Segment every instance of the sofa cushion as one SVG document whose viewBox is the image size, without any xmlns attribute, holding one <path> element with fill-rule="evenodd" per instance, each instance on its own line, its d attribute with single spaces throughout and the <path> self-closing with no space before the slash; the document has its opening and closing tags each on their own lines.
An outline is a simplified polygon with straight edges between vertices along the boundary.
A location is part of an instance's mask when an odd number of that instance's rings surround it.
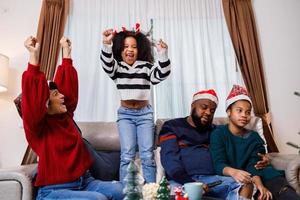
<svg viewBox="0 0 300 200">
<path fill-rule="evenodd" d="M 114 122 L 77 122 L 77 124 L 81 130 L 82 136 L 88 140 L 96 150 L 111 151 L 120 151 L 120 147 L 119 136 L 117 126 L 118 125 Z"/>
<path fill-rule="evenodd" d="M 92 165 L 97 167 L 92 167 L 90 170 L 94 178 L 106 181 L 117 180 L 119 180 L 119 176 L 120 156 L 120 152 L 118 151 L 107 152 L 105 151 L 97 151 L 98 156 L 97 160 L 94 161 L 94 165 Z"/>
<path fill-rule="evenodd" d="M 120 151 L 111 151 L 95 150 L 91 143 L 84 138 L 84 142 L 93 158 L 94 161 L 90 169 L 91 174 L 94 178 L 105 181 L 118 180 L 119 178 L 120 155 Z"/>
</svg>

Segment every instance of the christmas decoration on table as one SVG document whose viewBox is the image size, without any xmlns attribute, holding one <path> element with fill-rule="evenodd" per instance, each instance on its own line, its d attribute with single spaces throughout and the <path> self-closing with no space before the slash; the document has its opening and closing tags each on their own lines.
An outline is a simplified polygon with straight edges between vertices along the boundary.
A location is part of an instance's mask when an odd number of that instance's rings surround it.
<svg viewBox="0 0 300 200">
<path fill-rule="evenodd" d="M 143 186 L 142 195 L 143 193 L 143 199 L 146 200 L 156 200 L 157 198 L 157 191 L 159 187 L 160 186 L 156 183 L 148 183 Z"/>
<path fill-rule="evenodd" d="M 184 194 L 183 199 L 184 200 L 189 200 L 188 195 L 189 194 Z"/>
<path fill-rule="evenodd" d="M 175 187 L 174 191 L 175 195 L 175 200 L 188 200 L 188 195 L 186 194 L 183 195 L 182 187 L 178 186 L 180 187 Z"/>
<path fill-rule="evenodd" d="M 140 179 L 137 175 L 137 169 L 133 161 L 131 161 L 127 168 L 127 174 L 125 178 L 125 182 L 126 184 L 123 191 L 125 195 L 125 196 L 124 200 L 143 200 L 142 192 L 141 188 Z"/>
<path fill-rule="evenodd" d="M 161 181 L 160 181 L 158 190 L 157 191 L 157 200 L 169 200 L 170 198 L 170 193 L 169 184 L 165 176 L 164 176 Z"/>
</svg>

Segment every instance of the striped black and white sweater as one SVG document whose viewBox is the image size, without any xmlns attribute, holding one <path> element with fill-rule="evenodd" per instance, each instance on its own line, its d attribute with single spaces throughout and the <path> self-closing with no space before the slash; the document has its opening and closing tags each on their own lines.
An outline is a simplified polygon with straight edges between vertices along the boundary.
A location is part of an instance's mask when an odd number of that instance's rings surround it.
<svg viewBox="0 0 300 200">
<path fill-rule="evenodd" d="M 153 64 L 149 62 L 143 61 L 138 60 L 131 66 L 122 61 L 120 62 L 116 61 L 113 57 L 112 50 L 112 45 L 107 45 L 103 44 L 100 58 L 103 69 L 116 84 L 118 90 L 120 94 L 121 100 L 149 100 L 151 84 L 155 85 L 166 79 L 170 73 L 170 60 L 168 59 L 167 52 L 164 52 L 160 54 L 158 53 L 158 64 Z"/>
</svg>

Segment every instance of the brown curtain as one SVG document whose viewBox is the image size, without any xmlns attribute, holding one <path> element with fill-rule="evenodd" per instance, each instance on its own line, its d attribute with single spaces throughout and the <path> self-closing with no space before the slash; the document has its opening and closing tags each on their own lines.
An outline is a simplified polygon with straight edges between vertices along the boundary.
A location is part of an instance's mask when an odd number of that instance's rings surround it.
<svg viewBox="0 0 300 200">
<path fill-rule="evenodd" d="M 59 43 L 60 38 L 63 36 L 64 30 L 65 25 L 68 14 L 69 8 L 69 0 L 43 0 L 42 5 L 39 21 L 37 32 L 37 37 L 39 44 L 40 42 L 41 48 L 39 58 L 41 69 L 45 74 L 47 79 L 49 80 L 53 79 L 60 50 Z M 28 146 L 22 161 L 21 165 L 35 163 L 37 157 L 33 150 Z"/>
<path fill-rule="evenodd" d="M 266 90 L 263 66 L 261 58 L 260 48 L 257 33 L 255 20 L 251 0 L 223 0 L 223 5 L 224 13 L 227 24 L 237 58 L 245 84 L 250 94 L 253 104 L 255 115 L 260 116 L 263 121 L 263 125 L 264 135 L 266 139 L 269 152 L 278 152 L 277 146 L 274 140 L 270 119 L 268 102 Z"/>
</svg>

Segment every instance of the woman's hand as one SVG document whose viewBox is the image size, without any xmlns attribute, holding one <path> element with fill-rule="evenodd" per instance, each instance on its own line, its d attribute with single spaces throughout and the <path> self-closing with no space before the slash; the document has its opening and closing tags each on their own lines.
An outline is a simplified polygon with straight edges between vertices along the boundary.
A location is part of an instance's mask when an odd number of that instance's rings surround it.
<svg viewBox="0 0 300 200">
<path fill-rule="evenodd" d="M 38 43 L 36 38 L 32 36 L 30 36 L 25 40 L 24 45 L 30 53 L 38 53 L 40 45 L 38 44 L 40 43 Z"/>
<path fill-rule="evenodd" d="M 63 52 L 63 58 L 71 58 L 71 42 L 67 37 L 63 36 L 60 41 L 60 45 L 62 46 Z"/>
<path fill-rule="evenodd" d="M 39 61 L 39 53 L 40 47 L 39 43 L 38 43 L 36 38 L 32 36 L 29 37 L 25 40 L 24 45 L 29 52 L 30 53 L 29 62 L 30 64 L 34 65 L 38 65 Z"/>
<path fill-rule="evenodd" d="M 109 29 L 105 30 L 102 34 L 103 36 L 103 44 L 107 44 L 108 45 L 112 44 L 113 36 L 114 38 L 114 33 L 113 29 Z"/>
</svg>

